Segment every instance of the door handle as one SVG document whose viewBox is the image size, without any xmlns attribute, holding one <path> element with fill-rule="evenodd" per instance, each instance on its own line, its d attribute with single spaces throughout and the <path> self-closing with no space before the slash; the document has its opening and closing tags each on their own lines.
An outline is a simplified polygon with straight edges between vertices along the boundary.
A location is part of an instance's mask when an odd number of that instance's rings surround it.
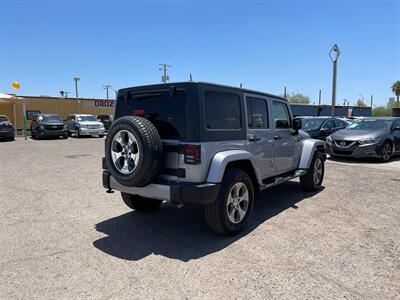
<svg viewBox="0 0 400 300">
<path fill-rule="evenodd" d="M 248 134 L 247 137 L 249 141 L 251 141 L 255 142 L 260 140 L 262 138 L 255 136 L 257 135 L 252 134 Z"/>
<path fill-rule="evenodd" d="M 281 139 L 284 137 L 280 135 L 275 135 L 274 138 L 276 140 Z"/>
</svg>

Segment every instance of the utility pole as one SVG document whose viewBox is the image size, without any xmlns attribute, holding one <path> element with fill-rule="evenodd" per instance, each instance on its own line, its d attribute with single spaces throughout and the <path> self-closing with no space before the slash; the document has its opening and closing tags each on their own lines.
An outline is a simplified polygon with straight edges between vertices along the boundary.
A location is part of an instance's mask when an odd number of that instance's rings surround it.
<svg viewBox="0 0 400 300">
<path fill-rule="evenodd" d="M 370 100 L 371 98 L 370 103 L 371 108 L 372 110 L 373 102 L 373 95 L 371 95 L 371 96 Z"/>
<path fill-rule="evenodd" d="M 74 79 L 75 83 L 76 100 L 77 110 L 78 115 L 79 113 L 79 105 L 78 90 L 78 82 L 80 79 L 79 77 L 75 77 Z"/>
<path fill-rule="evenodd" d="M 332 91 L 332 102 L 331 115 L 333 118 L 335 114 L 336 96 L 336 88 L 337 68 L 337 64 L 338 56 L 339 58 L 341 52 L 337 44 L 334 44 L 329 53 L 329 55 L 333 63 L 333 72 Z"/>
<path fill-rule="evenodd" d="M 113 87 L 109 84 L 104 84 L 103 87 L 104 90 L 105 88 L 106 92 L 106 98 L 108 101 L 109 97 L 109 88 L 111 88 Z"/>
<path fill-rule="evenodd" d="M 319 89 L 319 97 L 318 106 L 321 106 L 321 89 Z"/>
<path fill-rule="evenodd" d="M 285 85 L 284 87 L 284 97 L 286 100 L 287 96 L 287 89 Z"/>
<path fill-rule="evenodd" d="M 161 64 L 159 64 L 159 70 L 162 71 L 163 71 L 162 81 L 163 83 L 167 83 L 169 80 L 170 79 L 167 73 L 168 68 L 172 67 L 172 66 L 165 63 Z"/>
</svg>

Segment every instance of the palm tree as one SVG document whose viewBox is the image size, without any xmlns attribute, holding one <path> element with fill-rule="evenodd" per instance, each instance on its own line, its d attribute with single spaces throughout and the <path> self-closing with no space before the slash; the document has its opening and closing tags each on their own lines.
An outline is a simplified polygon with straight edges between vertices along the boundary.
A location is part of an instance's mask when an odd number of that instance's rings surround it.
<svg viewBox="0 0 400 300">
<path fill-rule="evenodd" d="M 391 87 L 392 90 L 395 95 L 396 95 L 397 99 L 397 108 L 400 108 L 399 102 L 400 90 L 400 80 L 396 80 L 398 81 L 395 81 Z"/>
</svg>

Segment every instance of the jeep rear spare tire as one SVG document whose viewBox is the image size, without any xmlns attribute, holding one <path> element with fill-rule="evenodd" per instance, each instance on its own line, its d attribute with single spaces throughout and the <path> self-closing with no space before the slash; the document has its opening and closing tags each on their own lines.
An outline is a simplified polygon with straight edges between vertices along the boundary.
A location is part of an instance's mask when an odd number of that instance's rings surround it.
<svg viewBox="0 0 400 300">
<path fill-rule="evenodd" d="M 126 116 L 120 118 L 113 123 L 106 138 L 105 145 L 105 157 L 107 166 L 113 177 L 121 184 L 128 186 L 144 186 L 148 184 L 159 174 L 162 163 L 163 156 L 161 139 L 157 130 L 151 122 L 144 118 L 136 116 Z"/>
</svg>

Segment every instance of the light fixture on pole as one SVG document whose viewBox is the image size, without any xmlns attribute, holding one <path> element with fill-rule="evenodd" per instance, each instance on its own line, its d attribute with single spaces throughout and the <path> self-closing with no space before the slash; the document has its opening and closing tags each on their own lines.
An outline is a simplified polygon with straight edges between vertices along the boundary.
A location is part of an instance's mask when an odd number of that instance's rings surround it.
<svg viewBox="0 0 400 300">
<path fill-rule="evenodd" d="M 27 139 L 27 121 L 26 106 L 26 102 L 24 97 L 22 102 L 23 114 L 23 127 L 24 137 L 26 141 Z M 21 85 L 20 84 L 19 82 L 13 82 L 12 84 L 12 88 L 16 90 L 19 90 Z M 15 103 L 14 106 L 14 123 L 16 123 L 16 113 L 15 115 L 16 110 Z M 17 133 L 17 125 L 15 128 L 15 132 Z"/>
<path fill-rule="evenodd" d="M 79 105 L 78 90 L 78 82 L 80 79 L 79 77 L 75 77 L 74 79 L 75 83 L 76 100 L 77 110 L 78 115 L 79 113 Z"/>
<path fill-rule="evenodd" d="M 331 49 L 329 53 L 329 55 L 333 63 L 333 72 L 332 91 L 332 102 L 331 115 L 333 118 L 335 113 L 334 113 L 336 102 L 336 87 L 337 67 L 337 62 L 339 55 L 340 57 L 341 52 L 337 44 L 334 44 Z"/>
</svg>

